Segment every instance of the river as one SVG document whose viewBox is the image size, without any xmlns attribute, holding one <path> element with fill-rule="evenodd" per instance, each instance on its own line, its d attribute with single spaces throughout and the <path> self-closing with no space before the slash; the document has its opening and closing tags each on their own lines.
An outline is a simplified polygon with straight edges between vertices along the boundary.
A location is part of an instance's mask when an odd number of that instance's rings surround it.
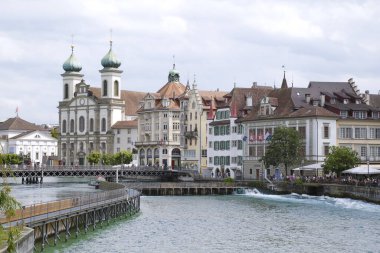
<svg viewBox="0 0 380 253">
<path fill-rule="evenodd" d="M 251 191 L 241 195 L 217 196 L 141 196 L 141 213 L 129 219 L 119 220 L 107 226 L 55 247 L 48 247 L 46 252 L 89 252 L 93 253 L 118 252 L 380 252 L 380 205 L 372 204 L 354 200 L 291 194 L 293 195 L 266 195 Z M 87 186 L 76 183 L 77 189 L 87 191 Z M 67 187 L 68 193 L 72 194 L 73 187 Z"/>
</svg>

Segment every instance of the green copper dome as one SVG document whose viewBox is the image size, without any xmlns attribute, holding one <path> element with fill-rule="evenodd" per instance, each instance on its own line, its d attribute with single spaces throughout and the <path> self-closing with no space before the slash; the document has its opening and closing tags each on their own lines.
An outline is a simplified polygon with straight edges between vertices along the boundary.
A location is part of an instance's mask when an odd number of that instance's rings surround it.
<svg viewBox="0 0 380 253">
<path fill-rule="evenodd" d="M 173 70 L 172 68 L 169 72 L 168 78 L 168 82 L 179 82 L 180 75 L 179 71 L 175 69 L 175 64 L 173 64 Z"/>
<path fill-rule="evenodd" d="M 115 54 L 112 51 L 112 40 L 110 43 L 110 48 L 107 54 L 103 57 L 101 61 L 101 65 L 105 68 L 118 68 L 121 64 L 121 62 L 117 59 Z"/>
<path fill-rule="evenodd" d="M 67 72 L 77 72 L 81 71 L 82 67 L 81 65 L 74 55 L 73 50 L 74 47 L 72 45 L 72 52 L 70 56 L 63 64 L 63 69 Z"/>
</svg>

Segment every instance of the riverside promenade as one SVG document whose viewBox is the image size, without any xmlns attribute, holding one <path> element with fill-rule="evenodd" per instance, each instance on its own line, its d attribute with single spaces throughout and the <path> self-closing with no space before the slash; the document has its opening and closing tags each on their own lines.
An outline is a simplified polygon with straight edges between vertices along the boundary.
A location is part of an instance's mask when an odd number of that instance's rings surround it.
<svg viewBox="0 0 380 253">
<path fill-rule="evenodd" d="M 132 189 L 126 189 L 124 185 L 105 182 L 100 184 L 100 189 L 104 191 L 83 195 L 78 197 L 25 206 L 17 210 L 14 217 L 7 219 L 4 215 L 0 215 L 0 222 L 4 228 L 14 226 L 23 225 L 28 227 L 34 229 L 34 241 L 39 241 L 41 246 L 41 252 L 48 245 L 56 245 L 63 237 L 66 242 L 74 233 L 77 238 L 80 232 L 86 233 L 90 229 L 95 230 L 98 226 L 102 227 L 105 224 L 116 218 L 128 217 L 140 211 L 140 192 Z"/>
</svg>

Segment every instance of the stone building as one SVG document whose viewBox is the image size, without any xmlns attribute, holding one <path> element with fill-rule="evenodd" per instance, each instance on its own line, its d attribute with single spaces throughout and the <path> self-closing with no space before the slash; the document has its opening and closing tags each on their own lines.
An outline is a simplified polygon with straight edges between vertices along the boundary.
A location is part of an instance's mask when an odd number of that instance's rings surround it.
<svg viewBox="0 0 380 253">
<path fill-rule="evenodd" d="M 92 87 L 83 80 L 84 75 L 80 73 L 82 67 L 74 55 L 73 49 L 70 56 L 63 64 L 64 73 L 62 75 L 63 80 L 62 87 L 62 99 L 59 103 L 58 109 L 59 113 L 60 137 L 58 142 L 59 148 L 59 157 L 63 164 L 76 165 L 86 165 L 87 161 L 86 157 L 90 153 L 94 151 L 111 154 L 115 152 L 115 141 L 117 142 L 112 126 L 118 122 L 132 120 L 137 117 L 136 112 L 140 101 L 146 93 L 129 91 L 120 89 L 122 86 L 121 75 L 123 71 L 119 69 L 121 63 L 116 57 L 112 50 L 112 42 L 111 40 L 109 52 L 102 58 L 101 64 L 104 68 L 100 70 L 101 88 Z"/>
</svg>

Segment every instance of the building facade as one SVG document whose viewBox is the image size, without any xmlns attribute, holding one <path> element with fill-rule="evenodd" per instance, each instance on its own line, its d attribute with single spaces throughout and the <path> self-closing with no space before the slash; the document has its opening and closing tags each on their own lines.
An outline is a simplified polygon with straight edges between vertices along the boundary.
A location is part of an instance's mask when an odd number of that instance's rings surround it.
<svg viewBox="0 0 380 253">
<path fill-rule="evenodd" d="M 63 95 L 58 107 L 59 113 L 60 134 L 59 143 L 59 156 L 62 164 L 73 165 L 84 165 L 88 164 L 86 157 L 90 152 L 114 153 L 115 149 L 115 137 L 112 127 L 117 122 L 136 119 L 136 112 L 138 105 L 138 101 L 146 94 L 143 92 L 134 92 L 121 90 L 121 75 L 123 71 L 118 68 L 122 64 L 116 57 L 112 50 L 112 43 L 111 41 L 109 52 L 102 58 L 101 63 L 104 68 L 100 70 L 101 88 L 90 87 L 83 79 L 83 74 L 80 73 L 82 67 L 75 57 L 73 52 L 63 65 L 64 73 L 62 74 L 63 80 L 62 87 Z"/>
<path fill-rule="evenodd" d="M 48 130 L 42 127 L 29 122 L 22 119 L 17 116 L 0 123 L 0 134 L 1 138 L 0 145 L 1 146 L 0 153 L 18 154 L 28 158 L 31 163 L 30 165 L 36 166 L 43 165 L 51 165 L 51 164 L 58 152 L 57 143 L 57 139 L 53 138 Z"/>
<path fill-rule="evenodd" d="M 211 171 L 211 176 L 215 178 L 231 177 L 238 179 L 242 179 L 243 142 L 244 140 L 244 126 L 236 119 L 243 118 L 253 110 L 253 105 L 259 101 L 264 96 L 269 93 L 272 89 L 271 87 L 263 86 L 258 86 L 255 82 L 251 88 L 239 88 L 235 87 L 230 93 L 226 94 L 217 106 L 215 115 L 210 115 L 208 122 L 208 167 Z"/>
<path fill-rule="evenodd" d="M 139 110 L 137 111 L 138 117 L 138 140 L 135 144 L 138 151 L 138 164 L 142 166 L 158 166 L 166 168 L 179 168 L 181 165 L 180 128 L 180 106 L 178 97 L 184 93 L 186 87 L 180 82 L 180 77 L 179 73 L 173 64 L 173 69 L 169 71 L 168 82 L 155 93 L 149 93 L 141 100 Z"/>
</svg>

